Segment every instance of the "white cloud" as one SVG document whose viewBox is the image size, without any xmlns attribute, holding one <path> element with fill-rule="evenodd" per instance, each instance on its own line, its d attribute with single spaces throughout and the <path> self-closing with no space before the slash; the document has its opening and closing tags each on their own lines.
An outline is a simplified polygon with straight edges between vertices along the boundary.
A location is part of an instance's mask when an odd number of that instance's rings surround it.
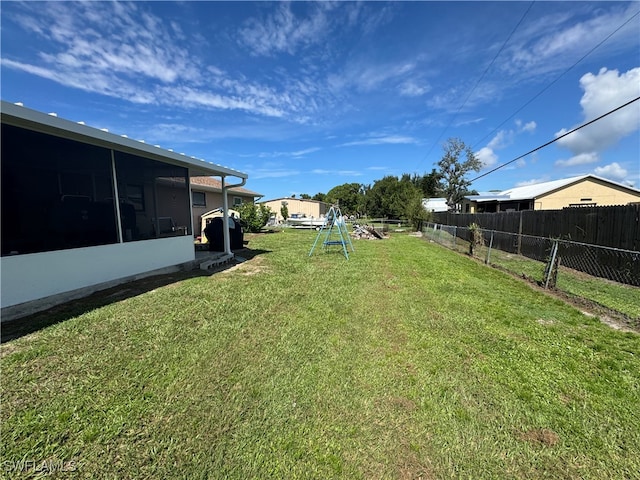
<svg viewBox="0 0 640 480">
<path fill-rule="evenodd" d="M 560 167 L 570 167 L 574 166 L 590 164 L 595 163 L 599 161 L 599 155 L 595 152 L 588 152 L 586 153 L 582 153 L 565 160 L 565 159 L 558 160 L 555 162 L 555 166 Z"/>
<path fill-rule="evenodd" d="M 321 148 L 317 147 L 311 147 L 309 148 L 292 152 L 291 153 L 292 156 L 297 157 L 303 156 L 321 150 Z"/>
<path fill-rule="evenodd" d="M 549 8 L 548 13 L 532 20 L 530 16 L 521 26 L 512 38 L 500 59 L 499 68 L 508 74 L 523 78 L 539 78 L 544 79 L 546 75 L 562 71 L 572 64 L 585 53 L 585 46 L 594 46 L 598 39 L 607 38 L 617 26 L 622 25 L 636 13 L 637 9 L 633 2 L 626 2 L 604 8 L 596 4 L 592 6 L 588 2 L 577 4 L 575 8 L 560 13 Z M 605 59 L 613 52 L 618 52 L 622 49 L 637 45 L 637 28 L 622 28 L 591 56 L 602 55 Z"/>
<path fill-rule="evenodd" d="M 610 179 L 616 181 L 622 182 L 626 179 L 628 175 L 628 171 L 616 162 L 611 163 L 602 167 L 597 167 L 594 169 L 594 173 L 599 176 Z"/>
<path fill-rule="evenodd" d="M 384 63 L 369 63 L 365 61 L 349 63 L 347 67 L 344 71 L 330 74 L 327 78 L 328 85 L 334 93 L 340 93 L 346 89 L 353 88 L 361 92 L 370 92 L 379 88 L 389 82 L 396 82 L 400 79 L 404 79 L 408 74 L 415 70 L 417 65 L 413 62 L 407 62 L 403 61 Z"/>
<path fill-rule="evenodd" d="M 308 154 L 321 150 L 321 147 L 311 147 L 306 149 L 294 151 L 285 151 L 263 152 L 259 153 L 258 156 L 260 158 L 269 158 L 288 157 L 297 158 L 302 157 Z"/>
<path fill-rule="evenodd" d="M 297 170 L 285 169 L 256 169 L 251 174 L 251 178 L 253 179 L 276 178 L 280 178 L 299 175 L 301 172 Z"/>
<path fill-rule="evenodd" d="M 354 141 L 345 143 L 339 146 L 349 146 L 370 145 L 393 144 L 415 144 L 419 143 L 417 139 L 409 136 L 393 135 L 389 135 L 385 136 L 374 137 L 366 139 Z"/>
<path fill-rule="evenodd" d="M 203 64 L 191 51 L 193 44 L 201 44 L 203 40 L 196 31 L 193 38 L 186 38 L 183 30 L 173 21 L 155 16 L 145 10 L 145 4 L 108 2 L 55 2 L 31 3 L 27 2 L 16 8 L 22 9 L 12 17 L 15 23 L 26 31 L 45 40 L 39 43 L 42 50 L 29 60 L 17 59 L 5 55 L 1 58 L 2 66 L 42 77 L 68 87 L 121 99 L 134 103 L 170 106 L 190 110 L 195 106 L 218 110 L 232 110 L 265 117 L 286 118 L 299 123 L 309 122 L 323 100 L 330 97 L 316 94 L 323 91 L 314 82 L 305 77 L 290 79 L 282 83 L 279 90 L 247 80 L 242 74 L 230 75 L 214 65 Z"/>
<path fill-rule="evenodd" d="M 431 88 L 429 85 L 420 83 L 420 84 L 412 80 L 408 80 L 400 84 L 399 88 L 400 94 L 404 96 L 415 97 L 421 96 L 428 92 Z"/>
<path fill-rule="evenodd" d="M 239 32 L 241 42 L 251 49 L 251 53 L 255 55 L 269 55 L 280 52 L 285 52 L 293 55 L 298 49 L 307 45 L 321 43 L 331 26 L 327 13 L 333 6 L 318 4 L 306 18 L 296 17 L 292 11 L 290 3 L 279 3 L 276 11 L 264 19 L 250 18 Z"/>
<path fill-rule="evenodd" d="M 534 132 L 537 126 L 536 122 L 535 121 L 531 121 L 523 125 L 521 120 L 516 120 L 516 124 L 518 128 L 519 132 Z"/>
<path fill-rule="evenodd" d="M 604 67 L 595 75 L 587 73 L 579 80 L 584 93 L 580 103 L 585 121 L 591 120 L 612 110 L 639 96 L 640 92 L 640 66 L 621 74 L 616 70 L 608 70 Z M 640 129 L 640 109 L 636 104 L 632 104 L 600 120 L 557 141 L 558 145 L 568 149 L 575 154 L 590 152 L 600 152 L 613 145 L 626 136 Z M 564 128 L 555 134 L 557 138 L 571 129 Z"/>
<path fill-rule="evenodd" d="M 494 165 L 497 163 L 498 157 L 490 147 L 484 147 L 475 154 L 477 158 L 481 161 L 484 167 L 489 167 Z"/>
<path fill-rule="evenodd" d="M 498 131 L 494 137 L 488 142 L 487 146 L 483 147 L 477 152 L 475 154 L 482 163 L 484 168 L 493 166 L 497 163 L 499 158 L 495 150 L 501 150 L 513 144 L 515 138 L 518 134 L 526 132 L 530 133 L 535 132 L 536 124 L 533 120 L 523 125 L 522 120 L 515 120 L 516 129 L 502 130 Z M 524 164 L 517 163 L 516 166 L 523 166 Z"/>
</svg>

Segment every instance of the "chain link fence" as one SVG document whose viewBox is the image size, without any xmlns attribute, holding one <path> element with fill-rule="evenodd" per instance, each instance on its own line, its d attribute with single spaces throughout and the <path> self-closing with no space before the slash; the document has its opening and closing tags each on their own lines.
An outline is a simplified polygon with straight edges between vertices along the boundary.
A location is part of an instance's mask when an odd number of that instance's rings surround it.
<svg viewBox="0 0 640 480">
<path fill-rule="evenodd" d="M 423 236 L 427 239 L 458 251 L 465 252 L 483 260 L 488 264 L 495 265 L 538 282 L 546 287 L 555 287 L 563 290 L 563 274 L 596 277 L 636 287 L 640 287 L 640 252 L 600 246 L 559 239 L 554 239 L 468 227 L 457 227 L 432 223 L 428 223 L 423 230 Z"/>
</svg>

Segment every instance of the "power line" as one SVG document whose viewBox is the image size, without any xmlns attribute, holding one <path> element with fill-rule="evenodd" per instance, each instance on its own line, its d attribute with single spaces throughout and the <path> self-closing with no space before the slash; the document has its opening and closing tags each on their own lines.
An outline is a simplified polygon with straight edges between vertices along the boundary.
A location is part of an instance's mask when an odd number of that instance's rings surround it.
<svg viewBox="0 0 640 480">
<path fill-rule="evenodd" d="M 547 85 L 529 100 L 520 107 L 489 133 L 483 137 L 472 146 L 473 149 L 490 136 L 494 134 L 497 130 L 540 96 L 571 70 L 603 44 L 616 33 L 640 14 L 640 10 L 632 16 L 591 49 L 578 60 L 564 71 L 550 83 Z"/>
<path fill-rule="evenodd" d="M 498 166 L 487 172 L 474 178 L 469 182 L 472 183 L 508 165 L 550 145 L 563 138 L 589 125 L 594 123 L 619 110 L 639 100 L 640 100 L 640 96 L 596 118 L 573 129 L 538 147 L 503 164 Z"/>
<path fill-rule="evenodd" d="M 489 64 L 467 95 L 465 99 L 444 129 L 442 131 L 439 136 L 425 155 L 423 160 L 427 158 L 441 139 L 444 134 L 451 126 L 454 120 L 455 120 L 462 109 L 467 103 L 473 93 L 484 78 L 506 46 L 509 41 L 520 26 L 531 9 L 536 0 L 533 0 L 518 22 L 515 26 Z"/>
</svg>

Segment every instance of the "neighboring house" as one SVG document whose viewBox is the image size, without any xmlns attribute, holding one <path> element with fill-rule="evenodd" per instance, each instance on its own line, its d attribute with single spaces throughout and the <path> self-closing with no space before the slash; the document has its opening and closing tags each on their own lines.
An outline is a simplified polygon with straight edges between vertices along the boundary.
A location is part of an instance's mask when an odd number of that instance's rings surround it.
<svg viewBox="0 0 640 480">
<path fill-rule="evenodd" d="M 194 263 L 195 258 L 189 177 L 218 175 L 224 183 L 223 191 L 244 185 L 248 174 L 152 146 L 145 143 L 25 108 L 20 105 L 1 102 L 1 223 L 1 295 L 2 321 L 16 318 L 124 281 Z M 228 235 L 226 231 L 225 253 L 232 255 Z M 241 180 L 234 185 L 228 183 L 232 176 Z"/>
<path fill-rule="evenodd" d="M 192 208 L 194 231 L 195 236 L 201 235 L 201 216 L 206 213 L 223 206 L 222 188 L 222 184 L 220 180 L 210 177 L 191 177 Z M 229 208 L 233 208 L 243 203 L 254 203 L 255 199 L 263 196 L 263 195 L 241 187 L 232 188 L 227 191 L 227 199 Z"/>
<path fill-rule="evenodd" d="M 258 203 L 269 207 L 276 217 L 276 221 L 280 222 L 284 220 L 281 214 L 282 205 L 286 203 L 288 213 L 290 217 L 300 216 L 304 216 L 308 218 L 319 218 L 325 215 L 328 210 L 328 204 L 324 202 L 314 200 L 297 198 L 290 198 L 284 197 L 260 202 Z"/>
<path fill-rule="evenodd" d="M 422 203 L 424 208 L 429 212 L 447 212 L 449 209 L 446 198 L 423 198 Z"/>
<path fill-rule="evenodd" d="M 467 196 L 463 200 L 463 213 L 488 213 L 510 211 L 533 210 L 555 210 L 570 207 L 619 205 L 640 202 L 640 190 L 617 183 L 594 175 L 584 175 L 574 177 L 515 188 L 495 193 Z"/>
</svg>

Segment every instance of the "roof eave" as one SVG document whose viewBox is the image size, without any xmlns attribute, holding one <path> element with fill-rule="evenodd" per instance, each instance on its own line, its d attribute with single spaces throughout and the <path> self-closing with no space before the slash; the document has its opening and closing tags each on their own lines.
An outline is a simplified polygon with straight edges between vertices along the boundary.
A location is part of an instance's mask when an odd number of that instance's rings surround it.
<svg viewBox="0 0 640 480">
<path fill-rule="evenodd" d="M 145 157 L 150 159 L 188 168 L 190 176 L 228 176 L 248 179 L 248 174 L 236 170 L 170 151 L 163 148 L 87 126 L 7 102 L 2 101 L 0 111 L 3 123 L 30 129 L 36 131 L 74 140 Z"/>
</svg>

